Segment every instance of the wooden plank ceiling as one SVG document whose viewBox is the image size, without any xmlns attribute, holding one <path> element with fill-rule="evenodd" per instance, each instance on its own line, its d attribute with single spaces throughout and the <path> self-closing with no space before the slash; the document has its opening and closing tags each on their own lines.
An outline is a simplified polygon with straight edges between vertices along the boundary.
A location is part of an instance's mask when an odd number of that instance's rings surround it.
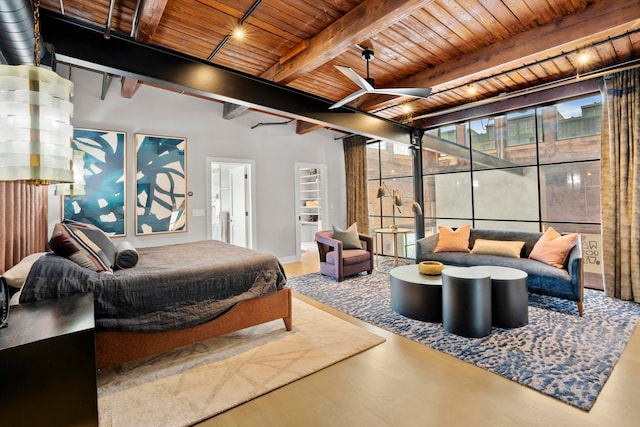
<svg viewBox="0 0 640 427">
<path fill-rule="evenodd" d="M 362 76 L 366 77 L 366 63 L 361 55 L 363 47 L 372 47 L 376 56 L 370 63 L 370 76 L 375 79 L 375 87 L 431 87 L 433 93 L 426 99 L 366 94 L 347 105 L 392 120 L 419 124 L 420 118 L 468 105 L 478 101 L 558 81 L 583 78 L 609 67 L 635 63 L 640 57 L 640 1 L 633 0 L 257 0 L 113 0 L 113 11 L 110 23 L 111 31 L 131 36 L 133 18 L 140 3 L 133 35 L 139 41 L 161 46 L 334 101 L 340 100 L 359 88 L 333 66 L 340 65 L 350 67 Z M 108 22 L 110 0 L 41 0 L 41 7 L 101 26 Z M 123 95 L 132 96 L 136 85 L 124 80 Z M 229 36 L 240 23 L 245 34 L 242 40 Z M 588 54 L 588 62 L 580 63 L 579 54 Z"/>
</svg>

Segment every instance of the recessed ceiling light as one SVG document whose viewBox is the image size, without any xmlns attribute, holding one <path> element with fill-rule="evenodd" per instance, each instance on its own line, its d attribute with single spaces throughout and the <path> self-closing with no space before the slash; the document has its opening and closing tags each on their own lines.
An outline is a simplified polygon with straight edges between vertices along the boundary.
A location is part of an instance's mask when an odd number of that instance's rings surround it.
<svg viewBox="0 0 640 427">
<path fill-rule="evenodd" d="M 578 53 L 578 60 L 581 64 L 585 64 L 589 62 L 590 58 L 590 56 L 588 52 L 584 51 Z"/>
<path fill-rule="evenodd" d="M 472 96 L 477 94 L 478 90 L 476 85 L 472 84 L 471 84 L 467 86 L 467 93 Z"/>
<path fill-rule="evenodd" d="M 232 31 L 232 36 L 236 39 L 240 40 L 244 38 L 245 34 L 245 31 L 243 27 L 241 26 L 236 26 Z"/>
</svg>

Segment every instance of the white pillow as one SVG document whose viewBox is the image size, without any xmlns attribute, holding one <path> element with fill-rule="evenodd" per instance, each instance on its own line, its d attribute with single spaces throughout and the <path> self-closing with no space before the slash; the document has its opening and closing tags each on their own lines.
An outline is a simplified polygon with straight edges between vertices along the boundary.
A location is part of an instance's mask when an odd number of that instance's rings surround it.
<svg viewBox="0 0 640 427">
<path fill-rule="evenodd" d="M 24 258 L 16 265 L 7 271 L 2 275 L 8 285 L 14 288 L 20 289 L 24 284 L 31 268 L 34 263 L 42 256 L 46 254 L 46 252 L 42 252 L 29 255 Z"/>
</svg>

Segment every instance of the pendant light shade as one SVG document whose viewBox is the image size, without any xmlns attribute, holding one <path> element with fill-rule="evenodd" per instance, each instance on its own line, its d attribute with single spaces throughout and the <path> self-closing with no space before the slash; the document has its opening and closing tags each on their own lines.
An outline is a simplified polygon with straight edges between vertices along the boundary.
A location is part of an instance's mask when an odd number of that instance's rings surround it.
<svg viewBox="0 0 640 427">
<path fill-rule="evenodd" d="M 35 184 L 44 184 L 74 181 L 72 166 L 73 152 L 71 145 L 73 130 L 71 123 L 73 106 L 70 100 L 73 93 L 73 83 L 61 77 L 51 70 L 33 65 L 0 65 L 0 181 L 25 180 Z"/>
<path fill-rule="evenodd" d="M 55 194 L 65 196 L 78 196 L 86 194 L 85 187 L 84 171 L 85 167 L 84 157 L 85 153 L 79 150 L 73 150 L 72 170 L 73 170 L 73 183 L 60 183 L 55 185 Z"/>
</svg>

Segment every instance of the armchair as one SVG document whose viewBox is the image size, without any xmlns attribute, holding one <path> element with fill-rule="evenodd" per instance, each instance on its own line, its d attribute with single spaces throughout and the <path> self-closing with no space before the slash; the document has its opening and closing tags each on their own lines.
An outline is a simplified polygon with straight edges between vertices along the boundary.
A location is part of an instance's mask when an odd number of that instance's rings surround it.
<svg viewBox="0 0 640 427">
<path fill-rule="evenodd" d="M 343 249 L 343 242 L 333 238 L 333 231 L 329 230 L 315 232 L 315 239 L 318 245 L 320 260 L 320 270 L 323 275 L 331 276 L 341 281 L 346 277 L 354 275 L 364 271 L 371 275 L 374 267 L 374 258 L 373 237 L 360 233 L 359 236 L 360 241 L 365 243 L 363 249 Z"/>
</svg>

